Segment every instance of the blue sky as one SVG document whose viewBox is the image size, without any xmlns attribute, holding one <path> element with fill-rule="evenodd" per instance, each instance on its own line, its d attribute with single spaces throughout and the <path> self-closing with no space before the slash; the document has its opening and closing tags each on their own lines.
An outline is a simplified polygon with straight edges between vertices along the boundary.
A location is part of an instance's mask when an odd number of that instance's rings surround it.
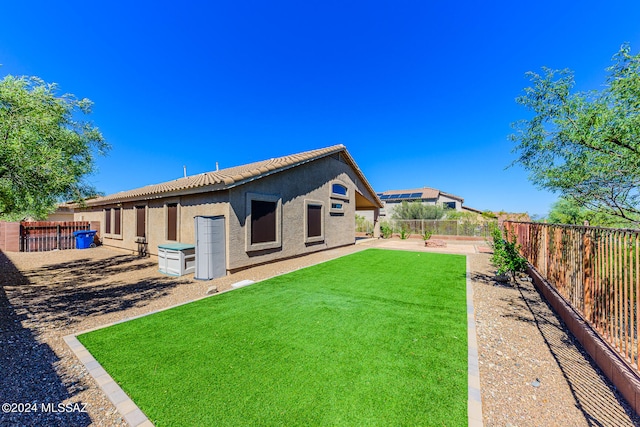
<svg viewBox="0 0 640 427">
<path fill-rule="evenodd" d="M 119 1 L 9 2 L 3 5 L 3 21 L 0 30 L 0 75 L 35 75 L 60 85 L 61 90 L 95 101 L 92 119 L 112 146 L 109 156 L 98 159 L 98 171 L 89 181 L 106 194 L 181 177 L 186 164 L 189 175 L 214 170 L 217 161 L 221 168 L 337 144 L 344 144 L 377 191 L 428 186 L 463 197 L 466 205 L 475 208 L 545 215 L 556 196 L 532 187 L 521 167 L 507 168 L 515 158 L 508 138 L 511 123 L 528 115 L 514 100 L 528 83 L 525 72 L 543 67 L 574 69 L 579 90 L 600 88 L 612 57 L 623 42 L 630 42 L 634 54 L 640 50 L 640 1 L 402 1 L 296 1 L 124 2 Z"/>
</svg>

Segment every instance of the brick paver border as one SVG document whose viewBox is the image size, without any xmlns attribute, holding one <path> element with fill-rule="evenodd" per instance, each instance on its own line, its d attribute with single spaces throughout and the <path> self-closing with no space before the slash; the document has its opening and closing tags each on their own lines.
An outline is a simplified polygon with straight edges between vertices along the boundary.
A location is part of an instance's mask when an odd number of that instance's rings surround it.
<svg viewBox="0 0 640 427">
<path fill-rule="evenodd" d="M 466 289 L 467 311 L 468 335 L 468 427 L 483 427 L 482 404 L 481 398 L 480 379 L 478 357 L 478 349 L 476 333 L 475 314 L 473 300 L 473 283 L 471 279 L 471 273 L 469 257 L 467 255 L 466 260 Z"/>
</svg>

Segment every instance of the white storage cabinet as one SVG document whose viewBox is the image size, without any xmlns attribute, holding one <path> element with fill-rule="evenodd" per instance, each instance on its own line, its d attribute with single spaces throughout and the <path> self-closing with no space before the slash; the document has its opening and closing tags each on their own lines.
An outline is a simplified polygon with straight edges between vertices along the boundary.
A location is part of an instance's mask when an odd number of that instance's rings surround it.
<svg viewBox="0 0 640 427">
<path fill-rule="evenodd" d="M 159 271 L 165 274 L 175 276 L 180 276 L 195 272 L 195 245 L 179 243 L 173 243 L 171 244 L 163 244 L 158 246 L 158 251 Z"/>
</svg>

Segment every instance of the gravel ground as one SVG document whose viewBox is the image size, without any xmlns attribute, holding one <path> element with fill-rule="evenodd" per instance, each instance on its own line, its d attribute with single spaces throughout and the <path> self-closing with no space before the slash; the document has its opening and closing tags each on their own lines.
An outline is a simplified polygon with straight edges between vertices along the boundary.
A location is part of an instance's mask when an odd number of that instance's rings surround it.
<svg viewBox="0 0 640 427">
<path fill-rule="evenodd" d="M 493 280 L 494 272 L 490 265 L 488 254 L 470 255 L 471 273 L 474 289 L 474 297 L 484 424 L 490 426 L 629 426 L 640 425 L 638 418 L 566 328 L 564 324 L 535 289 L 528 277 L 519 279 L 516 285 L 499 284 Z"/>
<path fill-rule="evenodd" d="M 34 253 L 0 253 L 0 403 L 30 404 L 28 408 L 15 407 L 23 412 L 0 413 L 0 426 L 122 426 L 127 425 L 63 341 L 64 336 L 202 297 L 213 284 L 220 291 L 229 289 L 232 283 L 247 279 L 256 281 L 374 246 L 427 251 L 421 242 L 373 241 L 256 267 L 213 281 L 194 281 L 192 277 L 174 278 L 157 273 L 157 262 L 105 248 Z M 562 324 L 527 281 L 521 281 L 517 287 L 496 286 L 492 280 L 493 275 L 481 242 L 451 242 L 445 252 L 466 253 L 470 256 L 477 324 L 484 423 L 488 426 L 541 426 L 638 425 L 620 398 L 574 343 Z M 59 404 L 66 404 L 73 412 L 60 412 Z"/>
</svg>

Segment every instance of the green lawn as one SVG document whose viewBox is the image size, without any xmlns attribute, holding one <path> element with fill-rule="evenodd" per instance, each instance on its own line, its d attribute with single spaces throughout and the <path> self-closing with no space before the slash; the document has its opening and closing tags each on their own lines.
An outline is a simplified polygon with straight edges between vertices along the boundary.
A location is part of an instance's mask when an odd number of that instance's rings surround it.
<svg viewBox="0 0 640 427">
<path fill-rule="evenodd" d="M 77 337 L 157 426 L 243 426 L 305 426 L 436 425 L 459 426 L 467 424 L 467 348 L 465 274 L 465 256 L 371 249 L 284 275 L 247 287 Z"/>
</svg>

